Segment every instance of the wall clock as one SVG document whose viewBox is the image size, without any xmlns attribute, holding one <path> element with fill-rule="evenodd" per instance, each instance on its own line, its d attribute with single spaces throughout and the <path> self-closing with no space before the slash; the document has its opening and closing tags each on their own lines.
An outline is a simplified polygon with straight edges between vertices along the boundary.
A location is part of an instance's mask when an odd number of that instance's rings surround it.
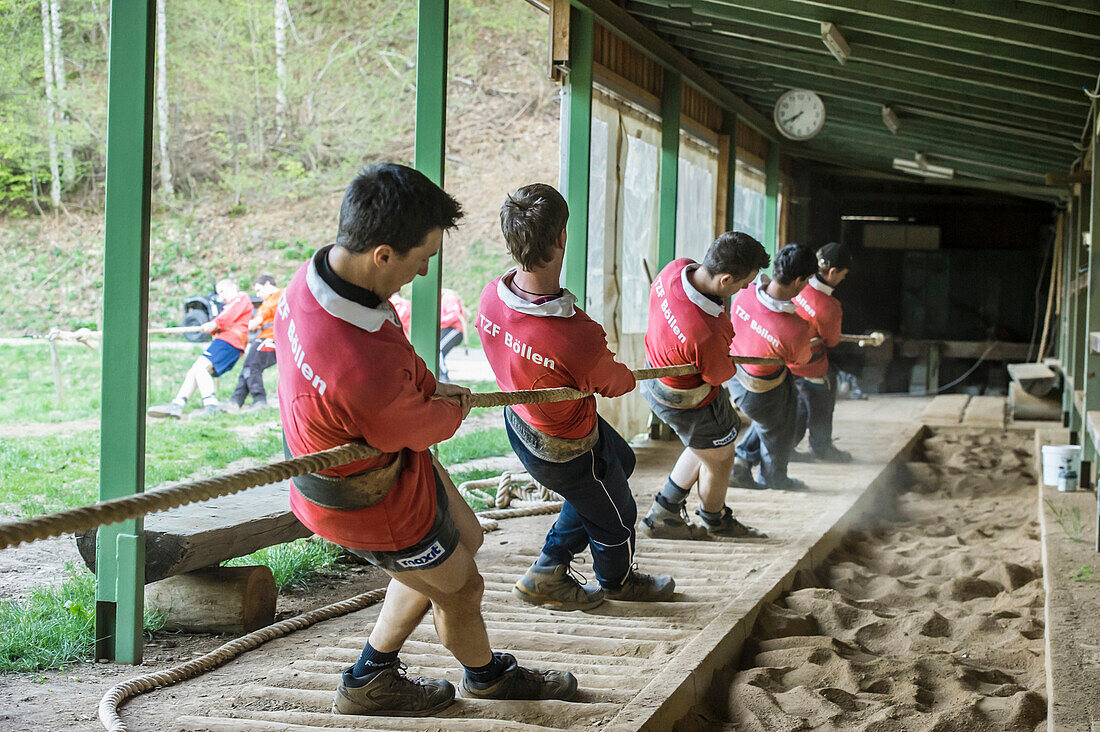
<svg viewBox="0 0 1100 732">
<path fill-rule="evenodd" d="M 793 140 L 808 140 L 817 135 L 823 127 L 825 116 L 824 104 L 819 96 L 812 91 L 801 89 L 792 89 L 783 93 L 776 102 L 774 109 L 774 121 L 780 133 Z"/>
</svg>

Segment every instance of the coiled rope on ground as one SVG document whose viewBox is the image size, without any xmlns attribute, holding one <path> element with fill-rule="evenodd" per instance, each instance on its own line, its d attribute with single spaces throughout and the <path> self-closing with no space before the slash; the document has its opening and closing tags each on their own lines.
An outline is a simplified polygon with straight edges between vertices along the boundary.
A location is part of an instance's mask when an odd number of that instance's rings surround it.
<svg viewBox="0 0 1100 732">
<path fill-rule="evenodd" d="M 337 447 L 229 474 L 152 490 L 39 517 L 0 524 L 0 549 L 112 524 L 171 509 L 194 502 L 203 501 L 357 461 L 377 457 L 382 452 L 363 443 L 349 443 Z M 574 400 L 592 396 L 588 392 L 564 387 L 558 388 L 472 394 L 470 400 L 472 407 L 492 407 Z M 638 369 L 633 372 L 637 380 L 642 380 L 698 373 L 694 365 L 679 365 L 668 367 Z M 745 364 L 782 365 L 782 360 L 771 358 L 734 357 L 733 362 Z"/>
</svg>

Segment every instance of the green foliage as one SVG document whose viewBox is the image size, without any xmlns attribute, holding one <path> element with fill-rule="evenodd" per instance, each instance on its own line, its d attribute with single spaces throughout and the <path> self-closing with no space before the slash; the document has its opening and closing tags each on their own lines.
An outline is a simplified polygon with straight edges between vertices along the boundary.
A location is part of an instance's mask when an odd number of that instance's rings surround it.
<svg viewBox="0 0 1100 732">
<path fill-rule="evenodd" d="M 1054 516 L 1056 521 L 1062 528 L 1067 538 L 1076 542 L 1084 542 L 1084 523 L 1080 509 L 1077 505 L 1065 505 L 1057 506 L 1051 499 L 1046 499 L 1046 504 Z"/>
<path fill-rule="evenodd" d="M 512 451 L 504 428 L 491 428 L 456 436 L 438 446 L 438 459 L 445 466 L 477 459 L 507 455 Z"/>
<path fill-rule="evenodd" d="M 277 587 L 281 590 L 292 586 L 306 589 L 310 578 L 335 564 L 341 554 L 341 549 L 336 545 L 319 538 L 314 537 L 268 547 L 248 555 L 227 561 L 223 566 L 244 566 L 263 565 L 271 568 Z"/>
<path fill-rule="evenodd" d="M 1082 565 L 1081 567 L 1070 572 L 1070 577 L 1077 582 L 1086 582 L 1093 576 L 1094 570 L 1090 567 L 1086 565 Z"/>
<path fill-rule="evenodd" d="M 95 577 L 85 569 L 68 565 L 70 576 L 59 588 L 47 587 L 35 589 L 25 601 L 0 600 L 0 672 L 20 672 L 63 668 L 70 664 L 90 659 L 94 643 Z M 152 632 L 163 627 L 163 618 L 158 614 L 147 610 L 144 619 L 145 632 Z"/>
</svg>

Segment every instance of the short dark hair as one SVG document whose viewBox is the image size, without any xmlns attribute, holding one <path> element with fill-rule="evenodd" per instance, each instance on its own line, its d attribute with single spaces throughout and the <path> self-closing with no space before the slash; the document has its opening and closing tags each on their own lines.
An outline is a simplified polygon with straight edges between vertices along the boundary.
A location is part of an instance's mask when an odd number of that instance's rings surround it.
<svg viewBox="0 0 1100 732">
<path fill-rule="evenodd" d="M 785 246 L 776 254 L 773 269 L 774 279 L 781 285 L 788 285 L 799 279 L 810 277 L 818 272 L 817 258 L 812 250 L 804 245 L 791 243 Z"/>
<path fill-rule="evenodd" d="M 742 279 L 754 271 L 767 268 L 771 261 L 764 247 L 753 237 L 745 232 L 724 232 L 712 242 L 701 264 L 713 276 L 728 274 L 737 279 Z"/>
<path fill-rule="evenodd" d="M 459 203 L 419 171 L 403 165 L 383 163 L 364 168 L 348 186 L 341 205 L 338 232 L 335 244 L 355 253 L 367 252 L 381 245 L 388 245 L 401 255 L 421 244 L 429 232 L 436 228 L 453 229 L 463 214 Z"/>
<path fill-rule="evenodd" d="M 846 247 L 836 242 L 830 242 L 820 248 L 817 252 L 818 265 L 821 272 L 824 272 L 831 268 L 835 268 L 839 270 L 850 269 L 852 265 L 853 259 L 850 250 Z"/>
<path fill-rule="evenodd" d="M 523 269 L 530 270 L 548 262 L 552 257 L 552 247 L 565 227 L 569 216 L 568 205 L 560 193 L 553 186 L 537 183 L 522 187 L 508 196 L 500 211 L 501 229 L 510 254 Z"/>
<path fill-rule="evenodd" d="M 276 281 L 274 277 L 268 274 L 257 277 L 254 283 L 256 285 L 268 284 L 272 285 L 276 285 Z"/>
</svg>

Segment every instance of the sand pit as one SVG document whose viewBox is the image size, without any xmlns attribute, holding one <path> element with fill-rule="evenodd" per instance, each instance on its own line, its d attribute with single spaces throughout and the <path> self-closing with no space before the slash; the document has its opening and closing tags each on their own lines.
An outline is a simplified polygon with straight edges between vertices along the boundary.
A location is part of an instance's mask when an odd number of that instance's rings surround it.
<svg viewBox="0 0 1100 732">
<path fill-rule="evenodd" d="M 912 484 L 897 497 L 892 514 L 849 536 L 815 576 L 807 574 L 794 591 L 763 609 L 741 657 L 741 666 L 713 689 L 713 708 L 682 722 L 698 728 L 717 717 L 714 728 L 775 732 L 808 729 L 887 731 L 902 730 L 1045 730 L 1043 593 L 1031 447 L 1025 435 L 944 432 L 928 438 L 924 444 L 925 462 L 912 464 Z"/>
</svg>

